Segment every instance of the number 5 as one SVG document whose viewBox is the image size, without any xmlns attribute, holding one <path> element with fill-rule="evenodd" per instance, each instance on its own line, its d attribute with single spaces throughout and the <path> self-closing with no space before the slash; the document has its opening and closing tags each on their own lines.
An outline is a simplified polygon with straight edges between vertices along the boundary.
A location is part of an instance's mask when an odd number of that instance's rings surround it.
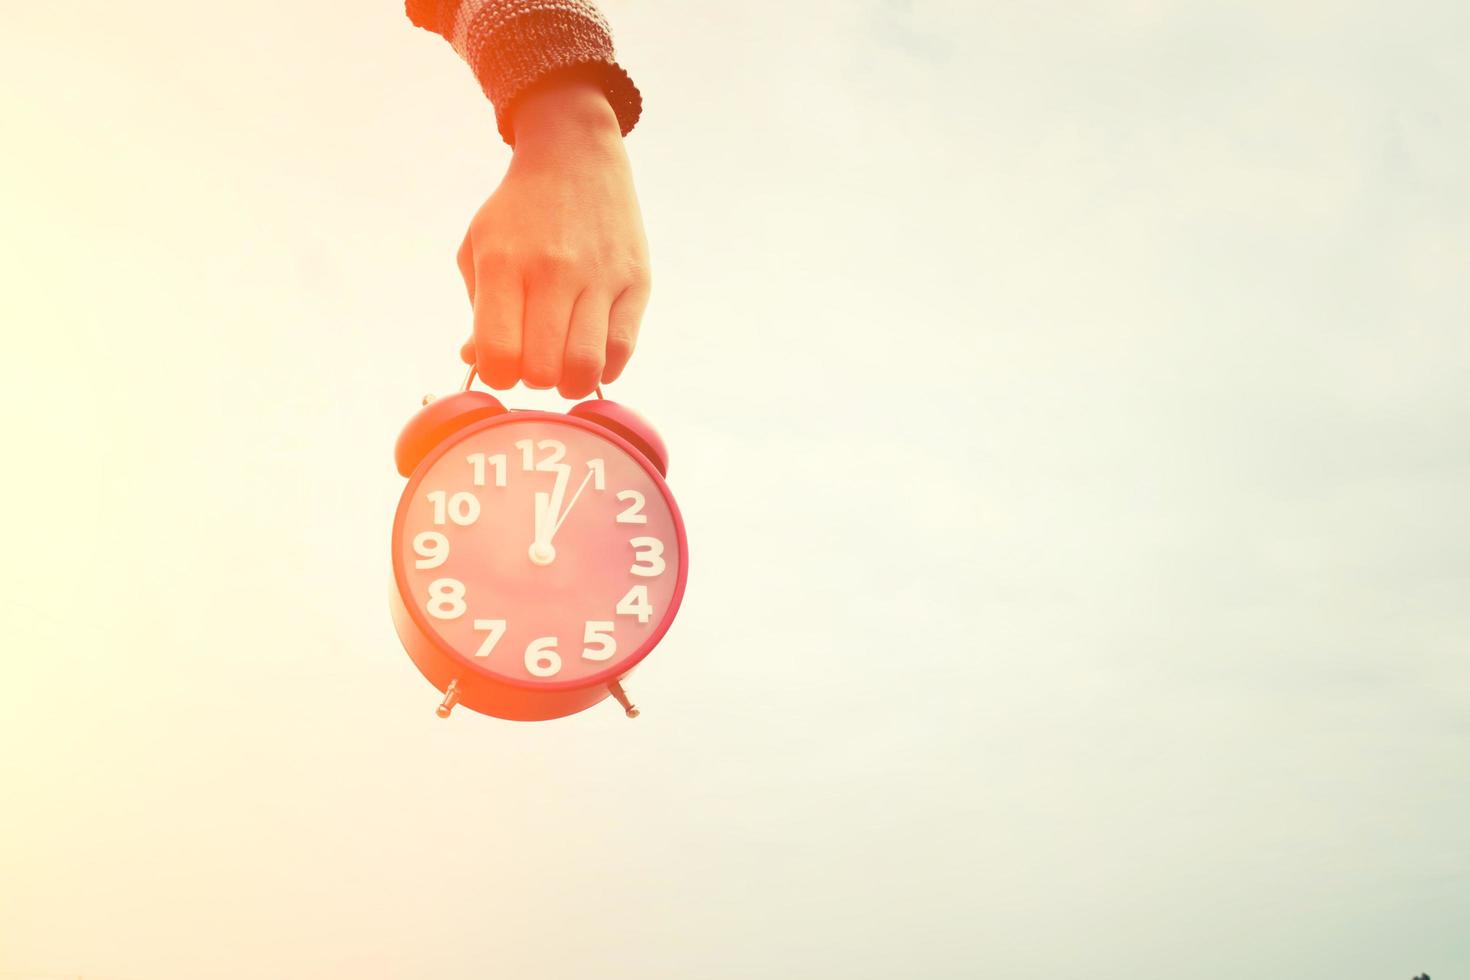
<svg viewBox="0 0 1470 980">
<path fill-rule="evenodd" d="M 589 644 L 580 654 L 584 659 L 594 661 L 605 661 L 611 658 L 616 650 L 616 642 L 612 633 L 616 624 L 610 621 L 588 621 L 585 628 L 584 643 Z M 593 642 L 597 644 L 596 649 L 589 645 Z"/>
</svg>

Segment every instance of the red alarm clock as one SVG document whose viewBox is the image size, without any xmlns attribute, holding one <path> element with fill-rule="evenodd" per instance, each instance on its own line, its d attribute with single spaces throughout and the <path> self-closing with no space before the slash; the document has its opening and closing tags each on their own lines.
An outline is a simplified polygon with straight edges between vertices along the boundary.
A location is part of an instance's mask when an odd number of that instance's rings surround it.
<svg viewBox="0 0 1470 980">
<path fill-rule="evenodd" d="M 666 481 L 668 450 L 653 428 L 633 410 L 597 395 L 564 413 L 507 409 L 493 394 L 471 388 L 476 373 L 472 368 L 461 392 L 426 403 L 400 434 L 395 453 L 398 471 L 408 478 L 393 522 L 391 611 L 398 635 L 418 669 L 444 696 L 437 713 L 446 718 L 456 703 L 505 720 L 541 720 L 571 715 L 612 695 L 631 718 L 637 716 L 620 683 L 663 638 L 679 608 L 687 578 L 687 545 L 683 521 Z"/>
</svg>

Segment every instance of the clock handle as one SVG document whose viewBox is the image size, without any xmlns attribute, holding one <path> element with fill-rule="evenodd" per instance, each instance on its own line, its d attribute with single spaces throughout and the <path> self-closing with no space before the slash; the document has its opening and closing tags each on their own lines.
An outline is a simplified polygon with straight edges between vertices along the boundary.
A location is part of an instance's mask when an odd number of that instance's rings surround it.
<svg viewBox="0 0 1470 980">
<path fill-rule="evenodd" d="M 472 386 L 477 376 L 476 366 L 472 364 L 469 368 L 463 385 L 462 390 L 468 391 Z M 594 387 L 594 391 L 596 399 L 603 399 L 604 397 L 600 384 Z"/>
<path fill-rule="evenodd" d="M 667 477 L 669 456 L 666 444 L 648 421 L 627 406 L 605 399 L 600 385 L 594 387 L 595 398 L 579 401 L 566 413 L 603 426 L 631 442 L 654 466 L 661 477 Z M 477 376 L 476 365 L 470 365 L 463 386 L 463 392 L 469 392 Z"/>
</svg>

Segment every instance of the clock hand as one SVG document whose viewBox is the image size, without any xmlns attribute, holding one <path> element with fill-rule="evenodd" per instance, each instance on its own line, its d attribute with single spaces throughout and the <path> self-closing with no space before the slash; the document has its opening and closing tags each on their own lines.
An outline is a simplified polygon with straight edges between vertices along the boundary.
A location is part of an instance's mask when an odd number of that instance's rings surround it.
<svg viewBox="0 0 1470 980">
<path fill-rule="evenodd" d="M 533 540 L 537 542 L 545 540 L 549 537 L 546 533 L 549 514 L 550 494 L 537 491 L 534 495 L 534 525 Z"/>
<path fill-rule="evenodd" d="M 533 541 L 529 548 L 529 558 L 535 565 L 549 565 L 554 559 L 556 550 L 551 546 L 549 532 L 551 494 L 538 492 L 534 496 L 534 522 Z"/>
<path fill-rule="evenodd" d="M 586 475 L 573 496 L 565 511 L 561 513 L 546 539 L 548 544 L 571 511 L 589 481 L 593 475 L 593 471 L 590 466 L 587 475 Z"/>
<path fill-rule="evenodd" d="M 549 565 L 555 560 L 555 550 L 550 540 L 556 529 L 552 525 L 553 515 L 561 514 L 561 505 L 569 478 L 570 465 L 560 463 L 556 468 L 556 474 L 552 491 L 548 493 L 539 492 L 534 494 L 535 518 L 534 538 L 529 550 L 530 561 L 538 565 Z"/>
<path fill-rule="evenodd" d="M 548 501 L 542 527 L 546 534 L 539 539 L 549 543 L 554 530 L 551 526 L 557 515 L 560 515 L 567 485 L 569 478 L 570 466 L 566 464 L 558 464 L 552 492 Z"/>
</svg>

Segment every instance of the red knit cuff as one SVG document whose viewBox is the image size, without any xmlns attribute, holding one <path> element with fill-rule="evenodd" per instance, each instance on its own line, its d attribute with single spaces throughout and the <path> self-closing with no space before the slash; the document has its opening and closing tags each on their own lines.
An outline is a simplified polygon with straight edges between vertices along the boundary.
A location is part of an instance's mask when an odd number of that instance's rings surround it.
<svg viewBox="0 0 1470 980">
<path fill-rule="evenodd" d="M 405 0 L 405 11 L 413 24 L 443 35 L 470 64 L 482 88 L 495 107 L 498 129 L 506 143 L 514 145 L 513 112 L 516 99 L 528 88 L 549 76 L 565 74 L 586 79 L 599 86 L 616 114 L 622 135 L 628 135 L 641 115 L 642 96 L 624 69 L 615 61 L 610 28 L 592 0 Z"/>
<path fill-rule="evenodd" d="M 419 27 L 447 36 L 449 25 L 445 23 L 454 11 L 452 0 L 405 0 L 406 13 L 411 22 Z"/>
<path fill-rule="evenodd" d="M 617 117 L 623 136 L 630 132 L 641 115 L 642 96 L 625 70 L 614 59 L 611 39 L 603 23 L 568 9 L 535 9 L 503 20 L 478 44 L 479 56 L 473 67 L 484 91 L 495 106 L 499 131 L 506 143 L 514 145 L 512 116 L 515 100 L 530 86 L 553 74 L 567 73 L 588 78 L 601 87 Z"/>
<path fill-rule="evenodd" d="M 615 112 L 623 137 L 630 132 L 640 117 L 642 105 L 641 93 L 623 68 L 615 62 L 594 61 L 575 63 L 547 70 L 533 76 L 502 104 L 496 106 L 497 126 L 504 141 L 514 147 L 514 115 L 518 98 L 532 87 L 551 78 L 584 80 L 598 86 Z"/>
</svg>

